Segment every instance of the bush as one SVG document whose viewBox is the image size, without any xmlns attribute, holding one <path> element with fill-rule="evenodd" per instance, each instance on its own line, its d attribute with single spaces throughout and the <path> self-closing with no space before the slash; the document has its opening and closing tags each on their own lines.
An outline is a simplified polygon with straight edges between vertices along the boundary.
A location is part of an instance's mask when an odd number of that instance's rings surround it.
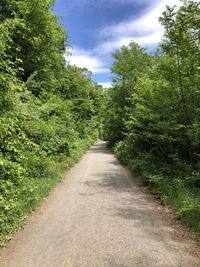
<svg viewBox="0 0 200 267">
<path fill-rule="evenodd" d="M 163 204 L 169 206 L 173 210 L 177 217 L 183 221 L 194 231 L 200 233 L 200 189 L 197 185 L 199 180 L 200 172 L 192 168 L 192 166 L 186 164 L 178 160 L 174 161 L 170 164 L 159 160 L 152 154 L 148 153 L 135 153 L 135 157 L 133 157 L 133 152 L 130 157 L 129 145 L 127 141 L 121 141 L 115 146 L 114 150 L 118 158 L 129 167 L 134 174 L 138 175 L 141 181 L 149 186 L 150 190 L 159 197 Z"/>
</svg>

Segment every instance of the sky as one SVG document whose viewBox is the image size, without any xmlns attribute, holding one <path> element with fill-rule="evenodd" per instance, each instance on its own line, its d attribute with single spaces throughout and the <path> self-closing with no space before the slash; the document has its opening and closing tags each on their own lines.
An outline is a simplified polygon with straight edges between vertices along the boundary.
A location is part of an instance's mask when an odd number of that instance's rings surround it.
<svg viewBox="0 0 200 267">
<path fill-rule="evenodd" d="M 113 61 L 112 54 L 123 45 L 128 45 L 132 40 L 138 43 L 142 47 L 146 47 L 148 52 L 153 52 L 156 48 L 161 40 L 164 32 L 162 27 L 159 23 L 158 19 L 164 10 L 166 5 L 172 6 L 181 4 L 179 0 L 57 0 L 53 10 L 55 15 L 60 15 L 59 22 L 62 23 L 68 34 L 68 39 L 71 46 L 71 57 L 66 52 L 66 60 L 71 64 L 88 68 L 92 73 L 93 78 L 104 87 L 110 87 L 112 76 L 110 69 Z"/>
</svg>

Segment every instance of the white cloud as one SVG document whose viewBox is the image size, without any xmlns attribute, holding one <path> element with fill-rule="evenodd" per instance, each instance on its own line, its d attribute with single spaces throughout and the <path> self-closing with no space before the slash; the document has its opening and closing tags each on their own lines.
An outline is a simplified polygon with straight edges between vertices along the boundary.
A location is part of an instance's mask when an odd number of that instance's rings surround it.
<svg viewBox="0 0 200 267">
<path fill-rule="evenodd" d="M 115 38 L 121 36 L 139 35 L 159 30 L 162 28 L 158 21 L 158 19 L 161 14 L 165 9 L 165 5 L 170 3 L 168 2 L 174 3 L 177 1 L 167 0 L 164 1 L 162 0 L 161 3 L 155 6 L 154 5 L 142 15 L 142 16 L 125 21 L 115 25 L 108 26 L 104 28 L 100 31 L 100 36 L 110 38 Z"/>
<path fill-rule="evenodd" d="M 135 18 L 113 25 L 105 27 L 98 33 L 100 37 L 106 39 L 106 41 L 100 43 L 98 47 L 95 50 L 98 54 L 105 53 L 103 54 L 112 52 L 117 49 L 119 49 L 123 45 L 128 45 L 130 42 L 132 40 L 138 43 L 139 45 L 147 47 L 158 44 L 161 40 L 163 36 L 164 31 L 163 27 L 159 24 L 159 18 L 162 13 L 166 9 L 166 5 L 173 6 L 175 5 L 180 6 L 180 0 L 162 0 L 159 4 L 155 5 L 155 1 L 151 6 L 144 14 L 137 18 Z"/>
<path fill-rule="evenodd" d="M 98 47 L 95 48 L 96 53 L 100 55 L 111 53 L 115 50 L 116 50 L 123 46 L 127 46 L 132 41 L 134 41 L 144 47 L 148 47 L 153 45 L 157 45 L 159 43 L 163 36 L 163 31 L 161 32 L 154 32 L 149 34 L 145 36 L 137 37 L 131 36 L 133 37 L 123 37 L 123 36 L 117 39 L 101 43 Z"/>
<path fill-rule="evenodd" d="M 127 46 L 131 41 L 135 41 L 141 46 L 148 48 L 152 47 L 156 47 L 161 40 L 163 36 L 164 31 L 163 27 L 159 24 L 159 17 L 161 16 L 162 12 L 166 10 L 166 5 L 173 6 L 180 6 L 181 4 L 180 0 L 144 0 L 144 1 L 149 3 L 148 8 L 143 14 L 138 17 L 130 19 L 114 25 L 110 25 L 98 30 L 99 44 L 93 49 L 89 50 L 85 50 L 78 48 L 74 48 L 72 52 L 72 56 L 67 56 L 66 59 L 72 64 L 74 64 L 80 67 L 85 67 L 94 73 L 98 74 L 103 73 L 109 73 L 108 64 L 110 60 L 110 54 L 124 45 Z M 107 0 L 73 0 L 85 4 L 101 3 L 105 2 L 105 4 Z M 133 2 L 131 3 L 142 1 L 142 0 L 110 0 L 109 3 L 114 2 L 117 4 L 124 2 Z M 110 86 L 110 83 L 101 83 L 105 87 Z M 199 0 L 193 0 L 197 2 Z"/>
<path fill-rule="evenodd" d="M 97 57 L 90 51 L 78 48 L 75 48 L 71 50 L 72 55 L 66 55 L 66 62 L 67 60 L 70 64 L 75 65 L 82 68 L 86 68 L 92 72 L 95 73 L 105 73 L 109 72 L 109 69 L 105 67 L 104 63 L 101 59 Z"/>
<path fill-rule="evenodd" d="M 104 89 L 112 87 L 111 82 L 100 82 L 102 83 L 97 83 L 100 84 Z"/>
</svg>

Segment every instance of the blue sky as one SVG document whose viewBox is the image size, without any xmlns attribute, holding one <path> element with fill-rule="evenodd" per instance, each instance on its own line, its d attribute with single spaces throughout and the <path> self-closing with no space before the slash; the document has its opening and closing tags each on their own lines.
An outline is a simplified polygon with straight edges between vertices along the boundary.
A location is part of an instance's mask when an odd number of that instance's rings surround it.
<svg viewBox="0 0 200 267">
<path fill-rule="evenodd" d="M 94 79 L 105 87 L 109 85 L 111 81 L 111 76 L 110 69 L 112 62 L 112 53 L 118 49 L 123 45 L 128 45 L 132 39 L 150 51 L 154 50 L 160 41 L 163 35 L 163 30 L 158 21 L 158 18 L 165 9 L 166 4 L 171 6 L 180 4 L 179 0 L 70 0 L 57 0 L 54 9 L 55 14 L 62 16 L 59 20 L 64 26 L 68 33 L 70 42 L 72 46 L 72 56 L 66 55 L 66 59 L 72 64 L 82 67 L 86 67 L 92 71 Z"/>
</svg>

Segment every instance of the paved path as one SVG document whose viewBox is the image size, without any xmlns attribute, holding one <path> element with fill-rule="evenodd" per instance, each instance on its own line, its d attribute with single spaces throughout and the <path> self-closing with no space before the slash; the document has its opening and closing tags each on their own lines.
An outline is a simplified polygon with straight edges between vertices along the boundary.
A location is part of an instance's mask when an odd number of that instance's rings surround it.
<svg viewBox="0 0 200 267">
<path fill-rule="evenodd" d="M 187 241 L 187 237 L 183 237 L 168 214 L 150 195 L 140 188 L 131 176 L 119 163 L 110 151 L 106 149 L 104 142 L 100 142 L 92 147 L 76 166 L 68 173 L 66 177 L 53 191 L 50 195 L 27 221 L 24 229 L 18 232 L 8 244 L 6 248 L 2 249 L 0 255 L 0 267 L 100 267 L 115 267 L 136 266 L 141 267 L 145 266 L 172 267 L 200 267 L 200 259 L 191 253 L 192 243 Z"/>
</svg>

